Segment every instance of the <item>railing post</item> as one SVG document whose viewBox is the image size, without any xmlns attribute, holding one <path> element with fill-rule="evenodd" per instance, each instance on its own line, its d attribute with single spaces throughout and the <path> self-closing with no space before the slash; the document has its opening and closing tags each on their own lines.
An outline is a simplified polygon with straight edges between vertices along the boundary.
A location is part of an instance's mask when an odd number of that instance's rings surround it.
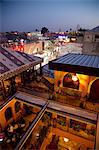
<svg viewBox="0 0 99 150">
<path fill-rule="evenodd" d="M 40 62 L 40 75 L 42 75 L 42 66 Z"/>
<path fill-rule="evenodd" d="M 32 122 L 30 126 L 23 136 L 19 143 L 17 145 L 15 149 L 16 150 L 21 150 L 26 141 L 36 126 L 39 120 L 41 119 L 45 112 L 48 104 L 50 103 L 47 101 L 37 116 Z"/>
</svg>

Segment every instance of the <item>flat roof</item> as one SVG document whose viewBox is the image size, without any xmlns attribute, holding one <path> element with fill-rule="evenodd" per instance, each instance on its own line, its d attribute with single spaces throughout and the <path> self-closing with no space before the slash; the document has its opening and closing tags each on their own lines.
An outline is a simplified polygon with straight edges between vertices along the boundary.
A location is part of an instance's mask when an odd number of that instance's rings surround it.
<svg viewBox="0 0 99 150">
<path fill-rule="evenodd" d="M 20 73 L 28 69 L 28 68 L 38 64 L 42 62 L 43 60 L 41 58 L 31 55 L 21 52 L 7 49 L 7 48 L 0 47 L 0 79 L 3 78 L 1 79 L 5 79 L 9 78 L 8 75 L 9 74 L 11 78 L 11 74 L 12 72 L 17 74 L 17 73 L 21 72 Z"/>
<path fill-rule="evenodd" d="M 93 76 L 99 76 L 99 56 L 94 55 L 78 54 L 71 53 L 67 54 L 57 59 L 53 60 L 49 62 L 49 69 L 60 71 L 69 72 L 83 74 Z"/>
<path fill-rule="evenodd" d="M 50 78 L 54 78 L 54 71 L 50 69 L 49 68 L 48 64 L 47 64 L 42 67 L 42 71 L 44 75 L 50 77 Z"/>
</svg>

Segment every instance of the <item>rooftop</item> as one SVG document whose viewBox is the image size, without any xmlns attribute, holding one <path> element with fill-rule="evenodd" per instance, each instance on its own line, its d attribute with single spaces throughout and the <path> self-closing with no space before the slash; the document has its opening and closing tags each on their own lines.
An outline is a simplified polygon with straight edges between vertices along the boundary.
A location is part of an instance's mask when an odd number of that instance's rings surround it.
<svg viewBox="0 0 99 150">
<path fill-rule="evenodd" d="M 91 31 L 95 32 L 99 32 L 99 26 L 96 27 L 91 30 Z"/>
<path fill-rule="evenodd" d="M 11 72 L 18 72 L 20 69 L 20 71 L 24 71 L 24 69 L 27 70 L 25 69 L 29 69 L 28 68 L 40 63 L 41 61 L 42 63 L 42 59 L 38 57 L 24 53 L 22 52 L 9 50 L 6 48 L 0 47 L 0 78 L 2 77 L 3 79 L 6 78 L 6 74 L 7 76 L 9 72 L 11 75 Z"/>
<path fill-rule="evenodd" d="M 49 62 L 49 68 L 53 70 L 62 71 L 64 71 L 69 72 L 82 74 L 94 76 L 99 76 L 99 56 L 92 55 L 80 54 L 68 53 L 70 54 L 67 54 L 55 60 Z"/>
</svg>

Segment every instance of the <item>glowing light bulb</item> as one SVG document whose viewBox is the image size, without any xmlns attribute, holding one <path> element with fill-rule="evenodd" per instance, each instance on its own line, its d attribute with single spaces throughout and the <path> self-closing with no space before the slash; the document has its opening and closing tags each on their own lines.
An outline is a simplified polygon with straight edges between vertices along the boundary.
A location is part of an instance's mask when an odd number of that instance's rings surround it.
<svg viewBox="0 0 99 150">
<path fill-rule="evenodd" d="M 72 78 L 73 81 L 77 81 L 78 79 L 79 78 L 75 75 L 73 75 Z"/>
<path fill-rule="evenodd" d="M 64 138 L 64 142 L 68 142 L 70 140 L 68 138 Z"/>
<path fill-rule="evenodd" d="M 3 138 L 0 138 L 0 142 L 4 141 L 3 140 Z"/>
</svg>

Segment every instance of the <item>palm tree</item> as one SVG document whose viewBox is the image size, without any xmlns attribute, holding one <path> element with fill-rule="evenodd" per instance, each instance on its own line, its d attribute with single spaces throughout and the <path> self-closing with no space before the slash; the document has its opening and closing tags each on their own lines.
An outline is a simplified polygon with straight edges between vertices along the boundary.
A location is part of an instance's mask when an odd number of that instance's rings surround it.
<svg viewBox="0 0 99 150">
<path fill-rule="evenodd" d="M 72 28 L 70 28 L 70 31 L 72 31 Z"/>
</svg>

